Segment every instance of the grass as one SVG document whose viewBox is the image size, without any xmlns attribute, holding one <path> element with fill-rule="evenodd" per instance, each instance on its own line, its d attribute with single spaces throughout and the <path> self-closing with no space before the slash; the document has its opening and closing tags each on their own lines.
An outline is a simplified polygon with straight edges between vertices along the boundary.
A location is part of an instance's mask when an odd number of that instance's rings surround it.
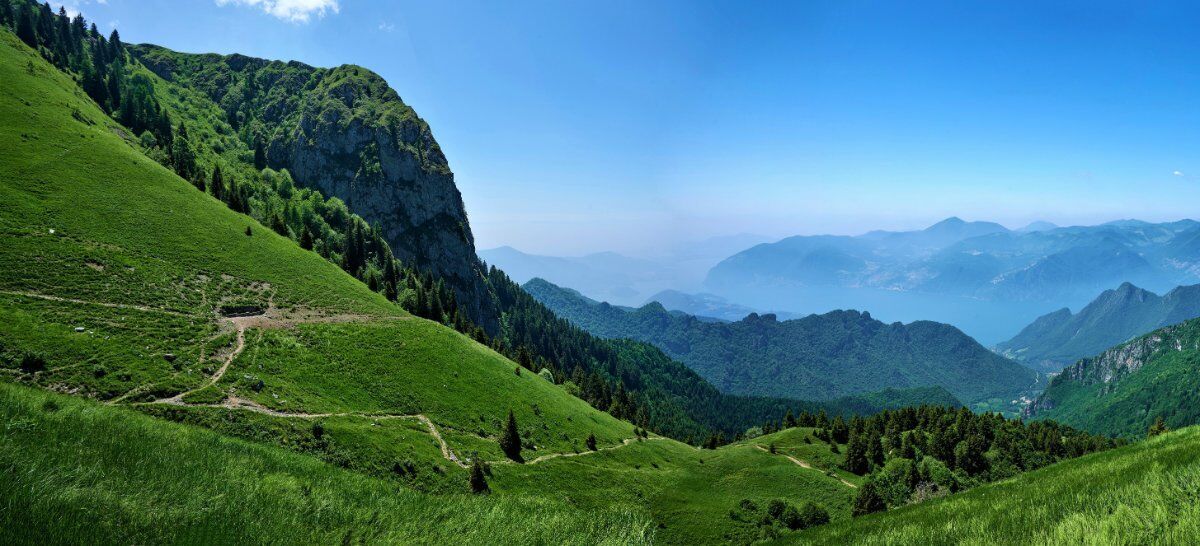
<svg viewBox="0 0 1200 546">
<path fill-rule="evenodd" d="M 264 542 L 482 542 L 543 543 L 644 542 L 651 536 L 646 524 L 654 517 L 670 541 L 743 536 L 744 524 L 727 516 L 742 498 L 822 499 L 843 514 L 849 496 L 840 483 L 745 445 L 705 453 L 677 442 L 658 439 L 579 457 L 565 457 L 523 466 L 504 464 L 495 437 L 508 410 L 515 412 L 530 460 L 545 454 L 581 452 L 588 433 L 605 449 L 633 438 L 633 425 L 613 419 L 532 373 L 515 374 L 516 364 L 440 324 L 412 317 L 327 261 L 216 201 L 142 155 L 70 80 L 2 30 L 0 35 L 0 215 L 0 379 L 107 401 L 109 406 L 0 384 L 5 415 L 0 457 L 10 479 L 0 486 L 0 528 L 9 543 L 79 542 L 86 543 L 233 542 L 248 536 Z M 245 329 L 245 346 L 216 385 L 204 387 L 236 344 L 234 326 L 217 315 L 222 304 L 266 307 L 281 315 L 350 319 L 299 324 L 268 321 Z M 493 494 L 487 500 L 466 496 L 466 471 L 443 458 L 439 445 L 417 414 L 430 418 L 455 455 L 493 461 Z M 319 418 L 283 417 L 217 406 L 233 395 L 271 409 L 297 413 L 350 413 Z M 194 390 L 183 399 L 192 406 L 139 403 Z M 44 369 L 19 369 L 26 354 L 36 354 Z M 603 488 L 584 487 L 592 474 L 611 482 Z M 51 400 L 60 410 L 40 411 Z"/>
<path fill-rule="evenodd" d="M 0 467 L 7 479 L 0 480 L 0 528 L 7 544 L 268 543 L 279 544 L 355 542 L 386 543 L 494 543 L 499 536 L 520 544 L 619 544 L 651 542 L 653 532 L 644 516 L 628 509 L 580 511 L 553 501 L 502 496 L 426 495 L 283 450 L 229 438 L 207 430 L 167 422 L 124 409 L 12 385 L 0 384 Z"/>
<path fill-rule="evenodd" d="M 980 486 L 963 493 L 849 521 L 837 522 L 789 537 L 788 542 L 830 544 L 1191 544 L 1200 533 L 1200 509 L 1194 501 L 1200 494 L 1200 428 L 1193 427 L 1127 446 L 1074 459 L 993 484 Z"/>
<path fill-rule="evenodd" d="M 809 500 L 822 505 L 836 518 L 847 518 L 854 490 L 819 471 L 799 467 L 781 455 L 772 455 L 749 444 L 735 444 L 715 450 L 701 450 L 666 439 L 648 439 L 625 447 L 573 457 L 561 457 L 529 465 L 493 465 L 493 488 L 501 493 L 561 500 L 565 504 L 590 509 L 626 503 L 644 507 L 659 524 L 657 541 L 669 544 L 686 544 L 728 542 L 744 543 L 757 539 L 761 531 L 755 522 L 740 521 L 730 515 L 745 498 L 763 506 L 772 499 L 782 499 L 797 505 Z"/>
<path fill-rule="evenodd" d="M 826 441 L 818 439 L 813 435 L 816 429 L 808 427 L 795 427 L 741 442 L 739 444 L 759 446 L 768 449 L 771 445 L 775 446 L 777 454 L 791 456 L 810 465 L 818 470 L 842 479 L 856 485 L 861 484 L 864 478 L 841 469 L 847 448 L 846 444 L 839 444 L 836 454 Z"/>
</svg>

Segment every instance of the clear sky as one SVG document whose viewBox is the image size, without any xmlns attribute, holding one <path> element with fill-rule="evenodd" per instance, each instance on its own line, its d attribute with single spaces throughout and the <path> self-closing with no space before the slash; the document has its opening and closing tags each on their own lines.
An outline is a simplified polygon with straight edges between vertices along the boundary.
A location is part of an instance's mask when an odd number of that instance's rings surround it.
<svg viewBox="0 0 1200 546">
<path fill-rule="evenodd" d="M 1018 226 L 1037 219 L 1075 225 L 1129 217 L 1155 221 L 1200 216 L 1200 6 L 1187 2 L 973 2 L 753 2 L 583 1 L 152 0 L 65 0 L 104 29 L 116 24 L 126 42 L 150 42 L 189 52 L 240 53 L 327 66 L 353 62 L 379 72 L 430 123 L 457 176 L 480 248 L 509 244 L 531 252 L 573 254 L 602 250 L 628 251 L 678 241 L 745 232 L 776 236 L 923 227 L 951 215 Z"/>
</svg>

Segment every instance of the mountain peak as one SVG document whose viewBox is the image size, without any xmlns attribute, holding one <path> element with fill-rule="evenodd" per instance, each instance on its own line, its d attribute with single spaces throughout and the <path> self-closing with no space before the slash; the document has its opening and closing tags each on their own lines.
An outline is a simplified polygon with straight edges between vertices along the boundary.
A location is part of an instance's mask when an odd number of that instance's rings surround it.
<svg viewBox="0 0 1200 546">
<path fill-rule="evenodd" d="M 968 223 L 956 216 L 951 216 L 928 227 L 925 231 L 933 231 L 951 228 L 957 228 L 967 224 Z"/>
</svg>

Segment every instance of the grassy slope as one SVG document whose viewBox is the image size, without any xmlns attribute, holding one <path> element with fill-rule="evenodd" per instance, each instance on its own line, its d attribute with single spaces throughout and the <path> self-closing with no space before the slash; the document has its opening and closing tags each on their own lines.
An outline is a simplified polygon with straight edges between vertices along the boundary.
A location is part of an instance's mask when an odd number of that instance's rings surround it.
<svg viewBox="0 0 1200 546">
<path fill-rule="evenodd" d="M 0 481 L 0 528 L 7 544 L 254 543 L 326 544 L 352 540 L 376 543 L 493 543 L 500 535 L 520 544 L 648 543 L 650 526 L 643 516 L 626 510 L 598 510 L 588 515 L 553 502 L 509 497 L 478 498 L 464 495 L 432 497 L 327 465 L 303 456 L 140 415 L 133 411 L 0 383 L 0 419 L 5 425 L 0 440 L 0 468 L 8 478 Z"/>
<path fill-rule="evenodd" d="M 995 484 L 980 486 L 964 493 L 850 521 L 839 522 L 789 537 L 792 542 L 828 544 L 1097 544 L 1190 544 L 1200 533 L 1200 511 L 1194 501 L 1200 493 L 1200 428 L 1194 427 L 1121 448 L 1066 461 Z"/>
<path fill-rule="evenodd" d="M 7 33 L 1 33 L 0 78 L 7 82 L 0 100 L 0 142 L 12 143 L 0 149 L 0 290 L 76 299 L 98 304 L 85 305 L 7 294 L 0 297 L 0 340 L 8 347 L 32 350 L 45 356 L 49 369 L 35 377 L 38 384 L 109 399 L 132 392 L 131 401 L 162 396 L 199 386 L 218 364 L 217 356 L 233 342 L 230 334 L 220 335 L 214 309 L 220 303 L 246 303 L 327 314 L 351 313 L 371 323 L 307 324 L 292 330 L 249 330 L 247 351 L 238 356 L 221 386 L 235 386 L 251 371 L 269 381 L 269 388 L 254 396 L 273 408 L 312 412 L 428 413 L 433 420 L 457 428 L 495 433 L 510 405 L 537 445 L 562 447 L 579 443 L 591 431 L 604 444 L 630 436 L 633 427 L 595 410 L 532 374 L 514 375 L 515 364 L 445 327 L 411 317 L 327 261 L 230 210 L 142 156 L 116 136 L 122 129 L 110 123 L 63 75 L 49 67 Z M 146 306 L 142 309 L 104 307 L 104 303 Z M 180 357 L 172 364 L 161 358 L 168 351 Z"/>
<path fill-rule="evenodd" d="M 515 412 L 535 457 L 549 452 L 575 452 L 589 432 L 606 448 L 632 436 L 633 427 L 594 409 L 533 374 L 514 374 L 515 364 L 441 325 L 410 317 L 331 264 L 227 208 L 138 153 L 72 83 L 5 32 L 0 36 L 0 187 L 0 291 L 0 377 L 115 402 L 148 401 L 203 386 L 236 344 L 233 330 L 214 312 L 221 304 L 251 304 L 306 316 L 353 315 L 354 321 L 248 328 L 244 346 L 219 384 L 186 398 L 191 403 L 218 403 L 231 393 L 269 408 L 300 413 L 355 413 L 337 417 L 283 417 L 217 407 L 135 406 L 146 412 L 313 455 L 335 464 L 430 491 L 463 491 L 466 472 L 442 458 L 437 444 L 418 420 L 376 418 L 380 414 L 428 415 L 456 454 L 500 460 L 494 437 L 508 408 Z M 113 535 L 120 543 L 200 539 L 205 531 L 219 540 L 240 532 L 286 540 L 328 542 L 354 522 L 367 529 L 371 513 L 415 512 L 413 520 L 379 525 L 383 537 L 401 539 L 421 521 L 448 521 L 444 510 L 495 510 L 495 514 L 462 514 L 461 522 L 482 517 L 476 536 L 539 540 L 534 530 L 501 530 L 491 518 L 551 523 L 558 512 L 540 513 L 541 501 L 522 504 L 530 513 L 510 517 L 506 508 L 450 496 L 385 498 L 397 488 L 315 464 L 312 459 L 219 438 L 211 433 L 134 417 L 127 410 L 61 401 L 74 409 L 46 417 L 28 409 L 42 397 L 5 387 L 10 405 L 31 428 L 5 428 L 6 465 L 26 480 L 3 495 L 11 525 L 48 532 L 24 538 L 98 537 L 87 529 L 127 528 L 129 535 Z M 802 499 L 841 490 L 836 482 L 744 446 L 706 454 L 707 463 L 679 464 L 653 496 L 621 495 L 635 508 L 701 531 L 680 536 L 720 537 L 731 523 L 722 516 L 743 496 Z M 575 476 L 571 464 L 589 461 L 574 456 L 523 467 L 495 465 L 494 497 L 541 497 Z M 624 477 L 610 491 L 656 480 L 654 467 L 628 461 L 700 453 L 672 440 L 653 440 L 590 458 L 613 456 L 601 472 Z M 345 479 L 351 484 L 319 500 L 336 507 L 327 537 L 323 528 L 285 530 L 308 518 L 327 518 L 296 506 L 308 493 Z M 229 482 L 232 492 L 212 509 L 199 509 L 203 479 Z M 92 474 L 79 475 L 78 459 L 61 458 L 43 445 L 81 445 Z M 690 500 L 724 474 L 738 475 L 696 510 Z M 32 375 L 15 369 L 24 350 L 43 356 L 47 368 Z M 276 490 L 273 475 L 258 483 L 256 457 L 268 457 L 285 488 Z M 84 505 L 101 507 L 75 522 L 55 521 L 54 516 Z M 152 528 L 149 517 L 179 518 L 179 526 Z M 360 486 L 367 489 L 361 506 L 341 497 Z M 185 450 L 200 451 L 195 475 L 183 461 Z M 248 503 L 263 507 L 227 521 L 229 513 Z M 832 495 L 830 510 L 844 512 L 848 497 Z M 563 531 L 591 535 L 576 522 L 564 520 Z M 639 529 L 631 523 L 613 536 L 631 538 Z M 510 479 L 524 472 L 538 476 L 525 484 Z M 588 510 L 611 505 L 594 496 Z M 319 438 L 312 432 L 315 421 L 325 430 Z"/>
<path fill-rule="evenodd" d="M 736 521 L 729 516 L 743 498 L 764 505 L 772 499 L 782 499 L 797 505 L 811 500 L 827 508 L 835 519 L 847 518 L 855 490 L 819 471 L 801 468 L 781 455 L 773 455 L 748 443 L 733 444 L 716 450 L 699 450 L 670 440 L 650 439 L 623 448 L 575 457 L 561 457 L 529 465 L 498 465 L 493 467 L 495 486 L 505 492 L 532 493 L 589 509 L 626 503 L 644 504 L 659 524 L 657 541 L 672 544 L 713 543 L 723 541 L 747 542 L 756 538 L 758 532 L 754 524 Z"/>
</svg>

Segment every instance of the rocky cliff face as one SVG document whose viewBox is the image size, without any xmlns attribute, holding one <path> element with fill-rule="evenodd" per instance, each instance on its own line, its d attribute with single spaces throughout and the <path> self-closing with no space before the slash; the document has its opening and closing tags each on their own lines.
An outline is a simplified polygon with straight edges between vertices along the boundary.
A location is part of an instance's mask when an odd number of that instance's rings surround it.
<svg viewBox="0 0 1200 546">
<path fill-rule="evenodd" d="M 1082 359 L 1067 367 L 1052 380 L 1048 389 L 1023 411 L 1025 417 L 1033 417 L 1040 412 L 1056 408 L 1054 393 L 1056 389 L 1070 383 L 1085 385 L 1103 385 L 1099 392 L 1100 397 L 1111 393 L 1119 382 L 1137 372 L 1148 362 L 1165 352 L 1191 350 L 1200 350 L 1200 340 L 1178 334 L 1183 330 L 1192 328 L 1186 323 L 1160 329 L 1150 334 L 1110 349 L 1095 357 Z"/>
<path fill-rule="evenodd" d="M 225 56 L 179 54 L 151 46 L 137 46 L 138 59 L 160 77 L 202 92 L 222 108 L 227 121 L 246 139 L 261 143 L 269 167 L 288 170 L 298 183 L 344 201 L 350 210 L 382 229 L 396 257 L 442 278 L 455 290 L 459 303 L 474 321 L 487 327 L 495 325 L 495 317 L 461 196 L 447 161 L 426 122 L 417 115 L 380 76 L 364 68 L 348 65 L 326 70 L 294 62 L 267 61 L 238 55 Z"/>
</svg>

